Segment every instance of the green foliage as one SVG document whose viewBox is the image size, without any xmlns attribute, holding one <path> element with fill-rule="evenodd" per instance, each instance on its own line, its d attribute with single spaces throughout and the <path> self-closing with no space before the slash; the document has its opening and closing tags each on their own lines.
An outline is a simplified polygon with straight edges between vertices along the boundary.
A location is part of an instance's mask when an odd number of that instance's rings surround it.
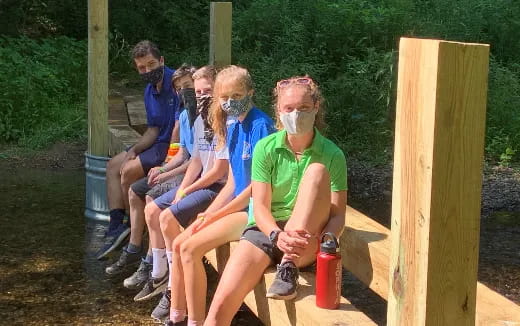
<svg viewBox="0 0 520 326">
<path fill-rule="evenodd" d="M 0 106 L 2 113 L 0 117 L 0 141 L 5 142 L 16 142 L 38 147 L 48 144 L 58 139 L 75 138 L 85 133 L 87 77 L 86 70 L 86 41 L 75 41 L 66 37 L 47 38 L 36 41 L 25 37 L 19 38 L 0 38 L 0 83 L 1 87 Z"/>
<path fill-rule="evenodd" d="M 520 161 L 520 69 L 518 32 L 520 28 L 520 2 L 508 0 L 349 0 L 235 0 L 233 4 L 233 62 L 247 67 L 252 73 L 256 88 L 256 102 L 262 109 L 270 109 L 272 88 L 277 80 L 294 75 L 310 74 L 320 85 L 324 94 L 329 136 L 348 153 L 377 164 L 390 161 L 392 155 L 398 43 L 401 36 L 432 38 L 491 44 L 486 143 L 486 157 L 493 162 L 507 164 Z M 86 39 L 87 3 L 68 0 L 22 1 L 5 0 L 0 6 L 0 19 L 8 24 L 0 33 L 12 36 L 26 35 L 43 39 L 37 42 L 26 39 L 1 39 L 0 79 L 6 95 L 1 98 L 0 135 L 4 140 L 30 139 L 32 134 L 50 133 L 49 139 L 78 135 L 83 126 L 86 85 L 86 43 L 64 39 L 58 44 L 51 44 L 57 35 Z M 140 85 L 129 55 L 130 48 L 141 39 L 150 39 L 158 44 L 169 66 L 176 67 L 185 62 L 200 66 L 207 62 L 209 31 L 209 2 L 197 0 L 161 1 L 148 2 L 129 0 L 109 2 L 110 39 L 110 72 L 114 79 Z M 61 129 L 39 121 L 57 121 L 56 112 L 74 126 Z M 26 95 L 23 90 L 30 81 L 34 92 Z M 68 117 L 58 107 L 77 108 L 67 110 Z M 18 121 L 21 109 L 24 113 L 24 122 Z M 72 60 L 83 66 L 70 67 Z M 44 60 L 46 52 L 54 60 Z M 62 71 L 63 66 L 71 68 L 69 72 Z"/>
<path fill-rule="evenodd" d="M 490 64 L 488 102 L 486 144 L 486 152 L 489 158 L 495 161 L 510 161 L 515 160 L 515 154 L 520 148 L 520 74 L 513 72 L 505 66 L 492 59 Z"/>
</svg>

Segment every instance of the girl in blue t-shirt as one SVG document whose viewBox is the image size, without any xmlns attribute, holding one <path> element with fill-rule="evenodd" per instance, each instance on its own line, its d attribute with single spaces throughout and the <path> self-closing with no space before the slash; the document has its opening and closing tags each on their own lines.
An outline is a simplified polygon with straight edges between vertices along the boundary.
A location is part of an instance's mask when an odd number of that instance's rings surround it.
<svg viewBox="0 0 520 326">
<path fill-rule="evenodd" d="M 207 252 L 228 242 L 238 240 L 246 225 L 248 218 L 247 209 L 251 195 L 251 171 L 252 151 L 259 140 L 275 131 L 273 120 L 252 103 L 253 90 L 251 77 L 246 69 L 233 65 L 222 70 L 217 74 L 214 90 L 214 101 L 211 108 L 211 120 L 213 129 L 217 138 L 217 149 L 228 145 L 230 170 L 226 184 L 214 201 L 204 212 L 198 215 L 198 219 L 174 240 L 172 263 L 171 301 L 170 320 L 174 323 L 183 321 L 188 311 L 188 325 L 202 325 L 205 318 L 207 282 L 202 258 Z M 238 120 L 226 127 L 226 123 L 229 116 L 234 116 Z"/>
</svg>

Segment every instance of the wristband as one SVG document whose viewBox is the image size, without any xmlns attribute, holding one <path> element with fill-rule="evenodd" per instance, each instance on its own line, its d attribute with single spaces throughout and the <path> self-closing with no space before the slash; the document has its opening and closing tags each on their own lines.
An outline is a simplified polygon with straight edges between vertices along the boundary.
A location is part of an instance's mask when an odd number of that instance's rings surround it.
<svg viewBox="0 0 520 326">
<path fill-rule="evenodd" d="M 183 189 L 179 189 L 177 192 L 177 195 L 180 195 L 181 198 L 183 198 L 187 196 L 187 195 L 184 191 Z"/>
<path fill-rule="evenodd" d="M 164 173 L 167 171 L 163 168 L 165 167 L 160 167 L 159 169 L 160 173 Z"/>
<path fill-rule="evenodd" d="M 205 219 L 205 217 L 203 216 L 199 216 L 198 219 L 202 221 L 206 220 Z"/>
</svg>

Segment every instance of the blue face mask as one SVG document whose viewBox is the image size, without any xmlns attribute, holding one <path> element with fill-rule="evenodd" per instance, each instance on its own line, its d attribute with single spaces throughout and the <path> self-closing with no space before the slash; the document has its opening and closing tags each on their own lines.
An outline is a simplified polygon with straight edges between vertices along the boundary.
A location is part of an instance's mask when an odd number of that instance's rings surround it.
<svg viewBox="0 0 520 326">
<path fill-rule="evenodd" d="M 247 112 L 251 107 L 251 98 L 248 94 L 245 97 L 239 100 L 230 98 L 226 101 L 221 101 L 220 103 L 222 108 L 228 115 L 237 117 L 241 114 Z"/>
</svg>

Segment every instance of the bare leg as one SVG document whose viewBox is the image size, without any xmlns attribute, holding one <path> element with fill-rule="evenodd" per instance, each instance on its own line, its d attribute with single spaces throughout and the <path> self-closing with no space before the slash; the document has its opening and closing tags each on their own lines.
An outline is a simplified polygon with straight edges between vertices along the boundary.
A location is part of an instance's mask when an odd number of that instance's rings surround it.
<svg viewBox="0 0 520 326">
<path fill-rule="evenodd" d="M 131 224 L 130 243 L 137 246 L 142 246 L 142 240 L 145 223 L 144 211 L 145 203 L 132 189 L 129 189 L 130 216 Z"/>
<path fill-rule="evenodd" d="M 331 197 L 330 184 L 330 178 L 327 170 L 322 164 L 316 163 L 309 165 L 302 178 L 299 189 L 294 209 L 290 218 L 285 227 L 285 230 L 305 230 L 315 236 L 319 236 L 329 219 Z M 315 238 L 311 238 L 309 244 L 298 260 L 294 261 L 297 266 L 303 266 L 308 265 L 316 259 L 316 253 L 318 246 L 318 242 Z M 284 256 L 284 260 L 291 260 L 291 258 Z"/>
<path fill-rule="evenodd" d="M 164 209 L 159 216 L 160 226 L 165 245 L 167 251 L 172 251 L 172 245 L 174 240 L 181 232 L 181 227 L 176 218 L 170 209 Z"/>
<path fill-rule="evenodd" d="M 144 171 L 139 157 L 132 160 L 128 160 L 124 166 L 121 172 L 121 181 L 120 185 L 122 194 L 123 195 L 122 199 L 124 204 L 124 208 L 129 212 L 129 200 L 128 195 L 129 189 L 132 183 L 145 176 L 144 175 Z"/>
<path fill-rule="evenodd" d="M 190 320 L 204 322 L 206 307 L 207 279 L 202 260 L 203 256 L 209 251 L 231 241 L 238 240 L 247 222 L 247 213 L 243 212 L 238 212 L 226 216 L 206 227 L 199 232 L 193 235 L 181 244 L 181 252 L 182 266 L 184 273 L 184 284 L 188 311 Z M 191 229 L 186 231 L 191 233 Z"/>
<path fill-rule="evenodd" d="M 246 240 L 241 240 L 233 252 L 228 261 L 217 288 L 206 319 L 204 325 L 207 326 L 213 326 L 230 325 L 233 317 L 238 310 L 245 297 L 256 285 L 260 280 L 265 270 L 270 265 L 270 259 L 263 251 Z"/>
<path fill-rule="evenodd" d="M 152 203 L 153 199 L 153 198 L 149 196 L 145 196 L 145 201 L 147 206 L 151 201 Z M 148 241 L 148 246 L 147 255 L 150 256 L 152 255 L 152 253 L 150 241 Z M 144 208 L 143 210 L 143 216 L 144 214 Z"/>
<path fill-rule="evenodd" d="M 149 246 L 152 248 L 165 248 L 165 244 L 160 227 L 159 217 L 162 211 L 153 201 L 145 206 L 145 218 L 149 233 Z"/>
<path fill-rule="evenodd" d="M 186 310 L 186 304 L 185 291 L 184 280 L 183 267 L 181 262 L 180 249 L 182 243 L 191 236 L 191 230 L 188 228 L 177 237 L 174 239 L 172 246 L 172 264 L 170 270 L 171 296 L 171 310 Z"/>
<path fill-rule="evenodd" d="M 125 207 L 123 196 L 121 192 L 121 181 L 120 168 L 127 152 L 122 152 L 110 159 L 107 165 L 106 172 L 107 190 L 108 204 L 110 209 L 124 209 Z"/>
</svg>

